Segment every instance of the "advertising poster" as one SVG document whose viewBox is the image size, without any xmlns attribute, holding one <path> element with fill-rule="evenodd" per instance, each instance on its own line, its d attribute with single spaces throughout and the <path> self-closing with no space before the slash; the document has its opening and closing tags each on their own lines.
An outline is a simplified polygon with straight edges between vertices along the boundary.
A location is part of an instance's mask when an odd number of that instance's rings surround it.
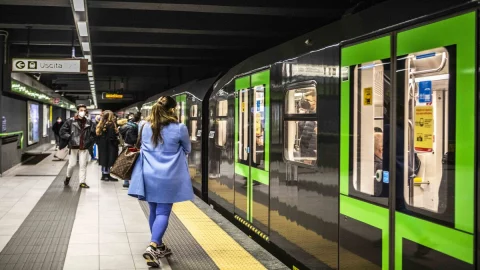
<svg viewBox="0 0 480 270">
<path fill-rule="evenodd" d="M 43 137 L 48 137 L 48 132 L 50 125 L 49 126 L 50 113 L 49 106 L 47 105 L 43 105 L 43 120 L 42 124 L 43 128 Z"/>
<path fill-rule="evenodd" d="M 28 119 L 28 145 L 34 144 L 39 142 L 39 105 L 36 103 L 28 101 L 28 116 L 27 114 Z"/>
<path fill-rule="evenodd" d="M 433 115 L 433 106 L 415 106 L 415 134 L 414 132 L 415 139 L 415 144 L 414 142 L 415 150 L 418 151 L 431 152 L 433 149 L 433 130 L 434 132 L 433 126 L 434 122 Z"/>
</svg>

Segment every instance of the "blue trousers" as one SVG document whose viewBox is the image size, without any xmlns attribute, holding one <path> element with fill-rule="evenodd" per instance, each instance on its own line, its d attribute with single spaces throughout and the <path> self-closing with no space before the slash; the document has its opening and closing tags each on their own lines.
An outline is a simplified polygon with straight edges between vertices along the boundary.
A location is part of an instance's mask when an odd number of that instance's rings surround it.
<svg viewBox="0 0 480 270">
<path fill-rule="evenodd" d="M 150 241 L 158 244 L 156 245 L 160 245 L 163 243 L 162 240 L 168 226 L 169 217 L 172 209 L 173 203 L 157 203 L 149 202 L 150 213 L 149 218 L 149 223 L 152 236 Z"/>
</svg>

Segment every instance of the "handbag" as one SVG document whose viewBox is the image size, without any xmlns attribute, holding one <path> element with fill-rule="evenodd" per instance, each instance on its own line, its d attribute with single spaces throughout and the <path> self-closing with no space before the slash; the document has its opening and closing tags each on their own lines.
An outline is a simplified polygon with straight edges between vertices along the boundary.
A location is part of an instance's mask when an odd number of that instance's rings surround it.
<svg viewBox="0 0 480 270">
<path fill-rule="evenodd" d="M 132 174 L 133 168 L 140 153 L 140 143 L 143 131 L 143 125 L 142 127 L 136 143 L 134 147 L 125 147 L 121 152 L 111 169 L 111 174 L 121 179 L 130 179 Z"/>
</svg>

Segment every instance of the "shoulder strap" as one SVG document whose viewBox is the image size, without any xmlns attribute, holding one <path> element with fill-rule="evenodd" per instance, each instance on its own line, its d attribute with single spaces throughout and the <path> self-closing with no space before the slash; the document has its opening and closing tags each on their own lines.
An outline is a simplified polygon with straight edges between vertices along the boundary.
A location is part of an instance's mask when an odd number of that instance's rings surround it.
<svg viewBox="0 0 480 270">
<path fill-rule="evenodd" d="M 143 130 L 143 129 L 145 125 L 146 124 L 143 124 L 140 131 L 139 135 L 137 139 L 136 145 L 135 145 L 137 149 L 140 149 L 141 145 L 140 146 Z"/>
</svg>

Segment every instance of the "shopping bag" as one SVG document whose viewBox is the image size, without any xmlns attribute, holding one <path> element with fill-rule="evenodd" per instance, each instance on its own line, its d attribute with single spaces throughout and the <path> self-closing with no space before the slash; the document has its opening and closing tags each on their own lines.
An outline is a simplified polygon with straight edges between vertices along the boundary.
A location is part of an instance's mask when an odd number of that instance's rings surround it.
<svg viewBox="0 0 480 270">
<path fill-rule="evenodd" d="M 65 148 L 57 150 L 55 154 L 54 153 L 54 157 L 60 160 L 64 160 L 68 155 L 69 153 L 69 149 L 70 148 L 66 147 Z"/>
</svg>

